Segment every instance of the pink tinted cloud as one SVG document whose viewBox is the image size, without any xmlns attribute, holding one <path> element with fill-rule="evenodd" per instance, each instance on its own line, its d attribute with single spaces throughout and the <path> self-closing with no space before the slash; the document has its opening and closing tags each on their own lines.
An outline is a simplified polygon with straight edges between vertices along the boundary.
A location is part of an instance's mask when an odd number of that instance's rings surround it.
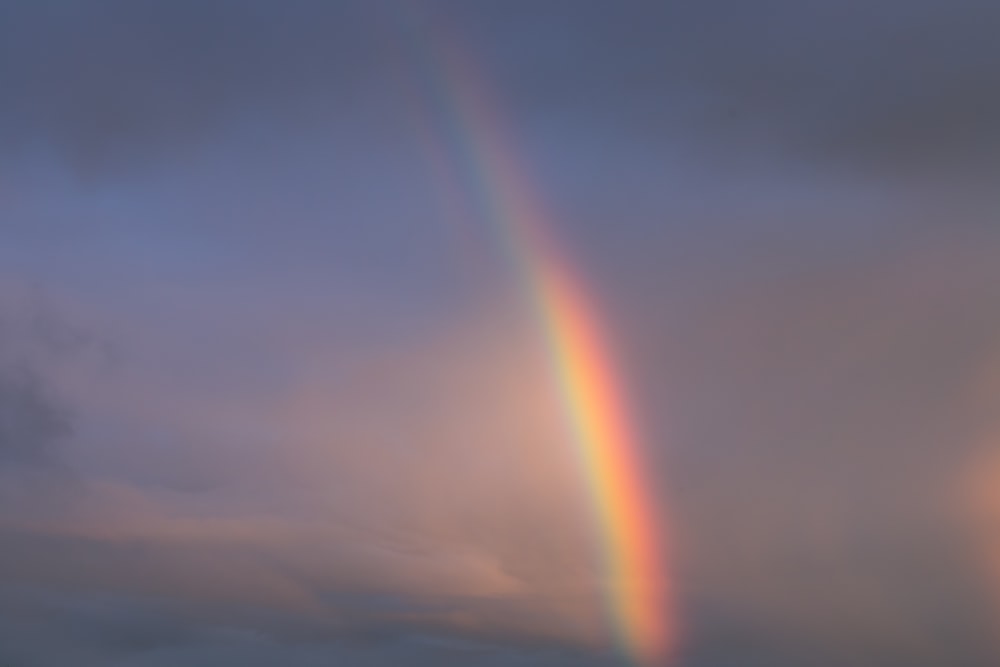
<svg viewBox="0 0 1000 667">
<path fill-rule="evenodd" d="M 530 320 L 506 301 L 414 340 L 342 361 L 349 352 L 330 345 L 295 351 L 311 362 L 282 390 L 248 395 L 130 374 L 67 374 L 61 383 L 79 411 L 80 436 L 66 454 L 85 472 L 70 484 L 72 501 L 36 518 L 8 516 L 5 529 L 23 546 L 6 557 L 5 573 L 36 584 L 114 590 L 178 600 L 194 607 L 260 607 L 313 616 L 332 623 L 383 622 L 473 634 L 596 644 L 604 641 L 588 504 Z M 211 482 L 196 492 L 157 483 L 159 470 L 173 467 L 186 473 L 206 472 Z M 369 600 L 395 600 L 386 609 Z"/>
</svg>

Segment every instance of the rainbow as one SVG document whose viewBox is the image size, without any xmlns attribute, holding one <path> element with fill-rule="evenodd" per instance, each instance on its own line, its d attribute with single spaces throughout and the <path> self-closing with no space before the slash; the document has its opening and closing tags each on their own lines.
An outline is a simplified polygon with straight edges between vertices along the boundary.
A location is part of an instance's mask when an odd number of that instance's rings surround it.
<svg viewBox="0 0 1000 667">
<path fill-rule="evenodd" d="M 606 343 L 580 281 L 565 266 L 539 257 L 535 270 L 536 300 L 565 410 L 593 498 L 605 544 L 611 610 L 622 645 L 643 664 L 660 664 L 669 654 L 673 624 L 664 605 L 663 549 L 659 541 L 659 529 L 646 488 L 637 448 Z"/>
<path fill-rule="evenodd" d="M 456 41 L 435 31 L 433 62 L 424 59 L 422 88 L 431 103 L 444 145 L 450 148 L 455 172 L 492 224 L 516 267 L 523 289 L 537 314 L 568 429 L 590 493 L 602 543 L 606 597 L 617 640 L 623 650 L 641 665 L 660 665 L 668 662 L 676 635 L 660 516 L 656 514 L 640 455 L 640 443 L 632 429 L 625 393 L 616 375 L 611 346 L 600 324 L 601 320 L 586 285 L 550 235 L 550 225 L 500 130 L 504 125 L 494 116 L 498 105 L 491 103 L 480 77 L 471 72 L 469 51 L 455 49 Z M 437 157 L 440 169 L 441 153 L 449 150 L 439 148 Z"/>
</svg>

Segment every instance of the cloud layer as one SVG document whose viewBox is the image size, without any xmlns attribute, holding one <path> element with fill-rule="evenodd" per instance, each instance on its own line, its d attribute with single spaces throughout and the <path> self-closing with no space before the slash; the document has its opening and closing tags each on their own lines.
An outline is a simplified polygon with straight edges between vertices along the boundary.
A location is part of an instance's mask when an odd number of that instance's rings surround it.
<svg viewBox="0 0 1000 667">
<path fill-rule="evenodd" d="M 567 440 L 523 281 L 497 244 L 495 220 L 444 174 L 467 157 L 470 138 L 447 122 L 460 86 L 434 64 L 443 51 L 468 58 L 494 96 L 510 145 L 552 216 L 546 222 L 593 289 L 589 295 L 613 336 L 672 537 L 672 567 L 684 623 L 681 665 L 995 665 L 995 521 L 995 361 L 1000 350 L 994 180 L 997 166 L 997 9 L 984 2 L 584 2 L 269 2 L 226 0 L 49 2 L 0 2 L 0 201 L 0 660 L 17 665 L 329 664 L 614 665 L 593 508 Z"/>
</svg>

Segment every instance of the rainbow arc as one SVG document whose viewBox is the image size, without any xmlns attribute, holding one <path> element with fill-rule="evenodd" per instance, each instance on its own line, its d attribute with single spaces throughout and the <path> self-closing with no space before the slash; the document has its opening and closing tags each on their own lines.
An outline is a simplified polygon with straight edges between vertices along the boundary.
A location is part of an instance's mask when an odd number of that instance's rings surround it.
<svg viewBox="0 0 1000 667">
<path fill-rule="evenodd" d="M 470 54 L 437 31 L 433 58 L 424 57 L 424 87 L 441 130 L 437 155 L 450 154 L 466 195 L 487 218 L 515 266 L 524 292 L 533 305 L 548 354 L 552 378 L 559 395 L 574 454 L 579 461 L 598 526 L 602 549 L 607 606 L 619 644 L 639 665 L 661 665 L 669 661 L 676 633 L 662 516 L 657 513 L 641 458 L 642 446 L 634 430 L 626 397 L 599 312 L 581 276 L 552 237 L 553 227 L 543 213 L 505 136 L 481 76 L 472 72 Z"/>
</svg>

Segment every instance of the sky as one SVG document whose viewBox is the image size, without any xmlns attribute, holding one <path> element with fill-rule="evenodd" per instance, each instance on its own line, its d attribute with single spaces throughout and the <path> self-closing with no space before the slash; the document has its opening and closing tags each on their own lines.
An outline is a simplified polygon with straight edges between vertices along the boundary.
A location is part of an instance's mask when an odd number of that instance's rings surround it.
<svg viewBox="0 0 1000 667">
<path fill-rule="evenodd" d="M 1000 235 L 995 181 L 1000 174 L 1000 5 L 986 0 L 621 0 L 0 0 L 0 663 L 7 667 L 315 666 L 768 667 L 995 665 L 1000 657 Z M 660 542 L 638 580 L 663 609 L 670 654 L 648 659 L 615 632 L 624 622 L 607 553 L 636 554 L 614 529 L 632 520 Z M 598 490 L 613 473 L 583 465 L 586 420 L 615 402 L 627 416 L 632 437 L 595 442 L 617 457 L 636 456 L 631 484 L 648 526 Z M 590 413 L 575 402 L 570 333 L 603 332 L 585 389 L 601 389 Z M 546 277 L 564 269 L 585 314 L 576 330 L 562 329 Z"/>
</svg>

